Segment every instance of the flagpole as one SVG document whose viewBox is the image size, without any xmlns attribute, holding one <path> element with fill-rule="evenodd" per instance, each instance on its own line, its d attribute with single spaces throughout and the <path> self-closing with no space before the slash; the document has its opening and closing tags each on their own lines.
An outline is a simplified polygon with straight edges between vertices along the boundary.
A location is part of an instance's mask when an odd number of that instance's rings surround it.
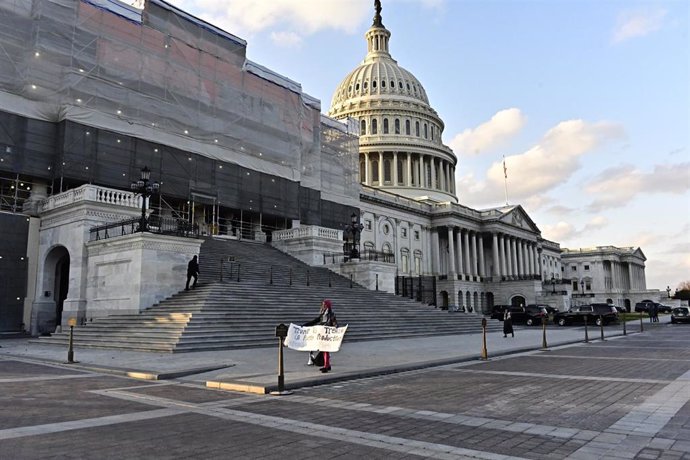
<svg viewBox="0 0 690 460">
<path fill-rule="evenodd" d="M 508 200 L 507 181 L 507 170 L 505 158 L 505 154 L 503 157 L 504 182 L 505 200 L 506 207 L 507 205 L 508 207 Z"/>
</svg>

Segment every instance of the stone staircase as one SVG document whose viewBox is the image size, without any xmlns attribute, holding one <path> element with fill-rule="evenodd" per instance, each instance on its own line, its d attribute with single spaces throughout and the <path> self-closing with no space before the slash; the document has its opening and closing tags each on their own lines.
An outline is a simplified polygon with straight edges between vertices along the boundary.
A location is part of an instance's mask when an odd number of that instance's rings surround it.
<svg viewBox="0 0 690 460">
<path fill-rule="evenodd" d="M 275 326 L 281 323 L 301 324 L 317 316 L 322 298 L 331 298 L 339 325 L 349 325 L 344 342 L 470 333 L 481 332 L 481 317 L 459 313 L 451 313 L 385 292 L 368 290 L 325 268 L 312 267 L 265 244 L 228 240 L 206 239 L 202 245 L 200 256 L 200 282 L 195 290 L 181 292 L 138 314 L 109 316 L 75 328 L 75 347 L 96 347 L 159 352 L 180 352 L 276 346 Z M 38 342 L 67 345 L 67 332 L 39 338 Z M 489 321 L 489 330 L 498 330 L 501 323 Z"/>
</svg>

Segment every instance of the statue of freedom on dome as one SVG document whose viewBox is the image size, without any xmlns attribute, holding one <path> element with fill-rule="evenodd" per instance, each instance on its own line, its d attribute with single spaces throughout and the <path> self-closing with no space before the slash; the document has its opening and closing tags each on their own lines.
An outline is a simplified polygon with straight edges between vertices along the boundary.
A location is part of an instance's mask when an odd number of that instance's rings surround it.
<svg viewBox="0 0 690 460">
<path fill-rule="evenodd" d="M 381 15 L 382 6 L 381 5 L 381 1 L 379 0 L 374 0 L 375 9 L 376 13 L 374 17 L 373 24 L 371 25 L 379 27 L 383 27 Z"/>
</svg>

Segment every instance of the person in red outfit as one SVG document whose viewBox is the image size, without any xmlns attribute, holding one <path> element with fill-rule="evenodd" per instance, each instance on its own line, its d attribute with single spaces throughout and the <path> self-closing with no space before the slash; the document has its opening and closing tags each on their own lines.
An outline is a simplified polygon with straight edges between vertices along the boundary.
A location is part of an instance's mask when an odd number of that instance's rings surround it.
<svg viewBox="0 0 690 460">
<path fill-rule="evenodd" d="M 327 299 L 323 299 L 319 315 L 320 316 L 309 322 L 304 324 L 304 326 L 322 325 L 334 327 L 337 327 L 337 320 L 332 308 L 332 302 Z M 324 361 L 323 365 L 320 369 L 321 373 L 326 373 L 331 370 L 330 359 L 330 352 L 322 352 Z"/>
</svg>

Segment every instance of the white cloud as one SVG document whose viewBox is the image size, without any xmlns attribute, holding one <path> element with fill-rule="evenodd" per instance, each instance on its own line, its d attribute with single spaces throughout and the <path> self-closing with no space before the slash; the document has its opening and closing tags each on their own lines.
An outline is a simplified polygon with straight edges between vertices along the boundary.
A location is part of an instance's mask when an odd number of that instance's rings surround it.
<svg viewBox="0 0 690 460">
<path fill-rule="evenodd" d="M 583 231 L 593 231 L 598 230 L 604 228 L 608 225 L 609 221 L 606 217 L 602 216 L 595 216 L 587 223 L 583 229 Z"/>
<path fill-rule="evenodd" d="M 453 137 L 449 145 L 456 153 L 463 154 L 479 154 L 491 150 L 504 144 L 519 132 L 524 126 L 526 119 L 519 109 L 515 108 L 508 108 L 500 111 L 493 115 L 490 120 L 480 125 L 473 129 L 467 129 Z"/>
<path fill-rule="evenodd" d="M 605 170 L 589 181 L 585 188 L 586 193 L 596 196 L 594 200 L 588 207 L 589 211 L 598 212 L 606 208 L 619 207 L 628 203 L 638 194 L 664 193 L 681 194 L 690 190 L 690 162 L 667 165 L 657 165 L 652 172 L 646 173 L 636 169 L 631 165 L 623 165 Z"/>
<path fill-rule="evenodd" d="M 617 44 L 633 38 L 645 36 L 661 28 L 663 24 L 667 11 L 663 9 L 638 9 L 621 12 L 618 17 L 616 23 L 612 36 L 612 42 Z"/>
<path fill-rule="evenodd" d="M 296 47 L 300 45 L 303 41 L 301 36 L 296 33 L 292 32 L 272 32 L 270 35 L 271 39 L 276 45 L 287 48 Z"/>
<path fill-rule="evenodd" d="M 558 242 L 562 243 L 572 237 L 577 233 L 575 227 L 570 223 L 561 221 L 553 225 L 544 225 L 542 228 L 542 236 L 549 240 Z"/>
<path fill-rule="evenodd" d="M 169 0 L 175 5 L 233 34 L 247 39 L 258 32 L 266 30 L 281 30 L 277 34 L 293 34 L 291 41 L 295 42 L 297 36 L 303 38 L 324 29 L 333 29 L 351 33 L 355 33 L 364 20 L 373 15 L 373 4 L 368 0 L 350 0 L 346 2 L 338 0 L 275 0 L 267 1 L 245 0 Z"/>
<path fill-rule="evenodd" d="M 624 134 L 623 130 L 619 125 L 608 122 L 589 123 L 579 119 L 561 122 L 546 133 L 539 143 L 523 153 L 506 157 L 509 203 L 521 202 L 535 195 L 542 194 L 566 182 L 580 167 L 580 158 L 613 139 L 621 138 Z M 504 173 L 502 161 L 498 160 L 488 168 L 485 181 L 477 182 L 473 176 L 465 176 L 458 181 L 457 189 L 463 202 L 471 206 L 485 207 L 504 201 Z"/>
</svg>

